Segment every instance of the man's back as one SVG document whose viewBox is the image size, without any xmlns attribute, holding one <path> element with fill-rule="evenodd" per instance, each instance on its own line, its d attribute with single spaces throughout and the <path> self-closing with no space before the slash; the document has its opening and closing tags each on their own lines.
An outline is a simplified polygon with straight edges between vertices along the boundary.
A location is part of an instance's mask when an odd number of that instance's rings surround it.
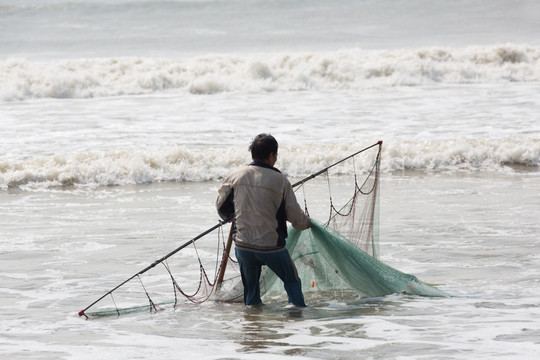
<svg viewBox="0 0 540 360">
<path fill-rule="evenodd" d="M 311 222 L 298 204 L 290 183 L 284 175 L 273 167 L 277 160 L 278 143 L 270 134 L 259 134 L 253 141 L 250 148 L 254 162 L 233 172 L 225 178 L 220 188 L 216 204 L 219 215 L 225 220 L 235 219 L 235 230 L 234 239 L 236 247 L 235 251 L 239 263 L 244 289 L 244 301 L 246 305 L 261 305 L 259 279 L 262 265 L 267 265 L 283 282 L 288 295 L 289 302 L 297 306 L 305 306 L 300 280 L 293 262 L 285 246 L 287 231 L 286 221 L 290 221 L 295 228 L 302 230 L 311 227 Z"/>
<path fill-rule="evenodd" d="M 270 250 L 282 248 L 285 242 L 279 242 L 278 225 L 278 211 L 283 202 L 288 183 L 287 179 L 275 169 L 265 164 L 256 163 L 236 170 L 225 179 L 216 204 L 223 203 L 231 188 L 234 193 L 234 201 L 236 233 L 235 242 L 237 246 L 260 250 Z M 283 222 L 287 219 L 283 214 Z"/>
</svg>

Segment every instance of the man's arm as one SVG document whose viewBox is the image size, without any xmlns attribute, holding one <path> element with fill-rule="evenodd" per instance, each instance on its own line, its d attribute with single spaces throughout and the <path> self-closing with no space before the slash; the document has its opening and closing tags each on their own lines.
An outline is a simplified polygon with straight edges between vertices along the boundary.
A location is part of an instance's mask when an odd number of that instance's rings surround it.
<svg viewBox="0 0 540 360">
<path fill-rule="evenodd" d="M 229 184 L 223 183 L 221 187 L 218 191 L 218 197 L 216 201 L 216 207 L 218 214 L 224 221 L 228 221 L 233 219 L 235 214 L 234 199 L 234 190 Z"/>
<path fill-rule="evenodd" d="M 284 197 L 285 197 L 287 219 L 293 226 L 295 228 L 299 230 L 304 230 L 309 228 L 312 226 L 311 221 L 299 205 L 291 185 L 287 180 Z"/>
</svg>

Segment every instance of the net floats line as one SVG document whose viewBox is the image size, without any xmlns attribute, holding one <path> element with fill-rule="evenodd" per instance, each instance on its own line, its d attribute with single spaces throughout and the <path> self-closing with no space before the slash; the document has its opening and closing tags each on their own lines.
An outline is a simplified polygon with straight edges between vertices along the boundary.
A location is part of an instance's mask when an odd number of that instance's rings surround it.
<svg viewBox="0 0 540 360">
<path fill-rule="evenodd" d="M 107 292 L 99 298 L 82 310 L 78 312 L 79 317 L 84 316 L 88 318 L 85 313 L 86 311 L 109 295 L 110 295 L 116 290 L 130 281 L 148 271 L 183 249 L 192 244 L 196 241 L 227 223 L 233 220 L 232 218 L 224 221 L 220 220 L 217 224 L 211 227 L 180 246 L 161 258 L 156 260 L 148 266 L 127 279 L 112 289 Z M 331 168 L 355 156 L 376 146 L 382 147 L 383 140 L 379 140 L 378 142 L 360 150 L 324 168 L 293 184 L 292 187 L 297 187 L 314 178 L 326 172 Z M 223 277 L 223 274 L 219 275 Z"/>
</svg>

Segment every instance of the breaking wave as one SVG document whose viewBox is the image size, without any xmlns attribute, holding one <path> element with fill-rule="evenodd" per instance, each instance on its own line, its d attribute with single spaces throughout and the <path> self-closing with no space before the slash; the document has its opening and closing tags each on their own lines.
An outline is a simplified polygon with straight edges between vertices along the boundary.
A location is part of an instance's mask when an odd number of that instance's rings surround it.
<svg viewBox="0 0 540 360">
<path fill-rule="evenodd" d="M 85 98 L 147 94 L 169 91 L 184 91 L 194 94 L 210 94 L 231 91 L 263 92 L 274 91 L 357 89 L 376 87 L 417 86 L 421 85 L 540 81 L 540 46 L 507 44 L 498 46 L 481 46 L 461 48 L 440 48 L 436 47 L 402 50 L 372 50 L 352 49 L 328 53 L 242 55 L 211 55 L 189 59 L 119 58 L 105 58 L 49 61 L 43 62 L 20 59 L 0 60 L 0 100 L 13 101 L 38 98 Z"/>
<path fill-rule="evenodd" d="M 0 189 L 19 188 L 28 190 L 62 186 L 99 186 L 122 185 L 162 182 L 204 181 L 220 179 L 233 169 L 249 161 L 245 147 L 199 149 L 179 147 L 155 151 L 128 149 L 120 151 L 82 152 L 7 161 L 0 161 Z M 403 170 L 436 171 L 496 171 L 513 172 L 512 167 L 527 167 L 536 171 L 540 165 L 540 139 L 508 139 L 471 139 L 417 142 L 385 142 L 383 147 L 382 172 L 388 172 Z M 359 150 L 358 144 L 316 144 L 318 145 L 281 146 L 278 167 L 289 176 L 296 178 L 309 175 Z M 332 175 L 353 174 L 355 165 L 357 172 L 366 172 L 372 167 L 371 156 L 358 156 L 353 165 L 350 161 L 332 170 Z"/>
</svg>

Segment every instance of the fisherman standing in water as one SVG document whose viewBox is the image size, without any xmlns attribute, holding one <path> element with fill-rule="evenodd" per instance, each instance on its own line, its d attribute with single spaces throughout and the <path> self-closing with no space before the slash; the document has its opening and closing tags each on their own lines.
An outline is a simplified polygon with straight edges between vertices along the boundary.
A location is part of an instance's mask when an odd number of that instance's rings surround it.
<svg viewBox="0 0 540 360">
<path fill-rule="evenodd" d="M 306 307 L 301 287 L 301 281 L 288 251 L 285 247 L 287 234 L 287 220 L 298 230 L 304 230 L 311 227 L 311 222 L 298 203 L 290 183 L 286 177 L 274 166 L 277 160 L 278 144 L 275 138 L 268 134 L 258 134 L 250 145 L 253 162 L 229 174 L 224 180 L 220 188 L 216 204 L 220 217 L 225 220 L 234 219 L 235 230 L 234 235 L 236 257 L 239 263 L 244 291 L 244 305 L 261 305 L 259 280 L 262 265 L 266 265 L 283 281 L 289 303 L 299 307 Z"/>
</svg>

